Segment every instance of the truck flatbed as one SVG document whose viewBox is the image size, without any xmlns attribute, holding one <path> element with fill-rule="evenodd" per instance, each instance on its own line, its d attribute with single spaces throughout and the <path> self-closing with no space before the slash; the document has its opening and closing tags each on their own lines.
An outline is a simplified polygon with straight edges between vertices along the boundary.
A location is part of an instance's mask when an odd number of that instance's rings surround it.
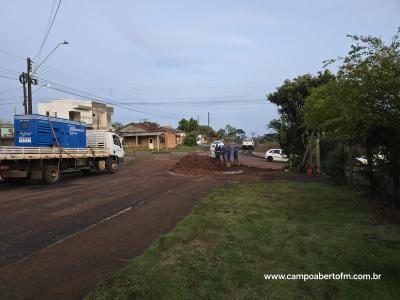
<svg viewBox="0 0 400 300">
<path fill-rule="evenodd" d="M 22 159 L 25 160 L 48 159 L 58 159 L 60 158 L 67 159 L 74 158 L 72 159 L 85 158 L 107 157 L 110 155 L 109 151 L 103 148 L 70 148 L 48 147 L 36 147 L 4 146 L 0 146 L 0 161 L 11 160 L 18 160 Z"/>
</svg>

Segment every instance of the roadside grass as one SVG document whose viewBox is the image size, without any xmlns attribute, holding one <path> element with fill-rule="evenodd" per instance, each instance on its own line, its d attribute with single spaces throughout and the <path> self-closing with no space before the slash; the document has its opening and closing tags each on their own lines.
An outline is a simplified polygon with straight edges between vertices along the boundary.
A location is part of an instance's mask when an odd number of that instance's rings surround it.
<svg viewBox="0 0 400 300">
<path fill-rule="evenodd" d="M 358 198 L 355 192 L 345 187 L 336 187 L 320 183 L 276 182 L 236 183 L 225 185 L 212 193 L 196 206 L 192 213 L 177 225 L 175 229 L 152 245 L 142 256 L 136 258 L 110 280 L 101 284 L 86 298 L 91 299 L 263 299 L 268 298 L 287 299 L 299 298 L 316 299 L 398 299 L 400 295 L 400 225 L 379 222 L 366 201 Z M 325 274 L 337 273 L 368 274 L 377 273 L 382 274 L 382 280 L 264 280 L 264 274 L 295 274 L 299 273 L 314 274 L 319 272 Z"/>
</svg>

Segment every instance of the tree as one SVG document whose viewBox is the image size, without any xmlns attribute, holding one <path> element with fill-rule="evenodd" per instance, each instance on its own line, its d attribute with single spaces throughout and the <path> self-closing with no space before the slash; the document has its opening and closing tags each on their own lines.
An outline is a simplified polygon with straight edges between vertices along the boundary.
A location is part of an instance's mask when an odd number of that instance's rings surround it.
<svg viewBox="0 0 400 300">
<path fill-rule="evenodd" d="M 284 121 L 283 117 L 280 118 L 282 119 L 273 119 L 267 126 L 268 129 L 272 129 L 274 133 L 266 135 L 266 139 L 269 141 L 274 142 L 278 142 L 280 145 L 287 144 L 286 133 L 287 127 Z"/>
<path fill-rule="evenodd" d="M 198 131 L 199 127 L 198 121 L 192 118 L 191 118 L 188 120 L 184 118 L 180 120 L 178 124 L 178 129 L 183 131 L 187 133 Z"/>
<path fill-rule="evenodd" d="M 368 168 L 368 176 L 373 194 L 375 190 L 373 156 L 379 151 L 386 156 L 386 167 L 384 172 L 392 178 L 392 194 L 395 204 L 400 208 L 399 191 L 400 169 L 400 47 L 399 30 L 387 46 L 381 38 L 366 36 L 350 36 L 354 42 L 347 56 L 340 60 L 341 64 L 337 76 L 337 80 L 315 90 L 309 98 L 304 109 L 304 125 L 308 128 L 319 128 L 341 140 L 349 142 L 356 141 L 364 144 L 367 150 Z"/>
<path fill-rule="evenodd" d="M 191 132 L 187 134 L 185 138 L 184 143 L 187 146 L 193 146 L 197 145 L 197 134 L 193 132 Z"/>
<path fill-rule="evenodd" d="M 113 121 L 115 122 L 112 122 L 112 127 L 115 129 L 119 129 L 117 128 L 123 127 L 123 124 L 117 121 Z"/>
<path fill-rule="evenodd" d="M 215 137 L 216 133 L 215 132 L 211 127 L 204 125 L 199 125 L 199 134 L 200 134 L 207 137 L 211 139 L 211 138 Z"/>
<path fill-rule="evenodd" d="M 311 90 L 328 82 L 334 79 L 334 75 L 326 69 L 324 72 L 319 72 L 316 77 L 308 74 L 295 78 L 292 80 L 285 80 L 282 86 L 278 87 L 276 91 L 267 95 L 267 99 L 278 106 L 278 111 L 281 116 L 285 126 L 285 139 L 279 142 L 286 153 L 295 154 L 303 156 L 305 149 L 305 144 L 303 140 L 305 134 L 305 130 L 303 126 L 303 116 L 301 110 L 305 103 L 306 98 L 311 94 Z"/>
<path fill-rule="evenodd" d="M 143 122 L 143 124 L 148 125 L 146 126 L 153 128 L 157 128 L 161 126 L 156 122 L 151 121 L 147 119 L 144 119 Z"/>
</svg>

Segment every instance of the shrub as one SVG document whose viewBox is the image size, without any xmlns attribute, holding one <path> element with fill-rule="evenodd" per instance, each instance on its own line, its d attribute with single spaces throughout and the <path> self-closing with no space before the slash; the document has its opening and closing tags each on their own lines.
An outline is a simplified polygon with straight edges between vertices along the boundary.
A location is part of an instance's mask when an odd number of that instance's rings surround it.
<svg viewBox="0 0 400 300">
<path fill-rule="evenodd" d="M 342 148 L 342 150 L 336 150 L 329 153 L 328 154 L 325 160 L 321 163 L 321 167 L 322 171 L 328 175 L 332 180 L 334 184 L 344 184 L 346 181 L 346 175 L 345 170 L 346 160 L 345 153 Z"/>
<path fill-rule="evenodd" d="M 197 145 L 197 134 L 195 133 L 188 133 L 185 138 L 184 144 L 187 146 L 193 146 Z"/>
</svg>

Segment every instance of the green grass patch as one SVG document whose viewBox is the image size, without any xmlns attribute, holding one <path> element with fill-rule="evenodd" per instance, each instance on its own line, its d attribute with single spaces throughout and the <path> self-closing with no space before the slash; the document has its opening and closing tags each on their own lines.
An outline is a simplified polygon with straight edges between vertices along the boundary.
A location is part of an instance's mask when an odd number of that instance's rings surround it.
<svg viewBox="0 0 400 300">
<path fill-rule="evenodd" d="M 136 258 L 110 280 L 99 285 L 87 298 L 92 299 L 291 299 L 295 298 L 320 299 L 394 299 L 400 296 L 400 225 L 379 223 L 366 201 L 358 198 L 354 191 L 344 187 L 335 187 L 319 183 L 269 182 L 265 183 L 235 183 L 224 186 L 209 195 L 170 233 L 155 243 L 141 256 Z M 382 280 L 308 280 L 264 280 L 264 274 L 271 273 L 294 274 L 301 273 L 314 274 L 319 273 L 382 273 Z"/>
</svg>

